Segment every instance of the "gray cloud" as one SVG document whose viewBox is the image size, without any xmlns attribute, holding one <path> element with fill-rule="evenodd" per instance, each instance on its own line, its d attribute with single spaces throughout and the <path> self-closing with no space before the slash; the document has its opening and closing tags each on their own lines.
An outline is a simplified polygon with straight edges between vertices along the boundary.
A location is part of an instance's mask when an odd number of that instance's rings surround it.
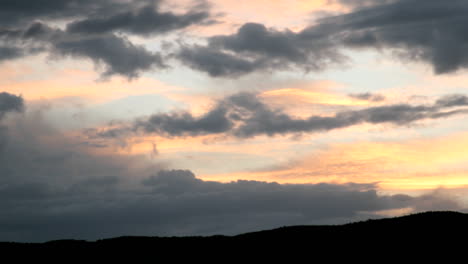
<svg viewBox="0 0 468 264">
<path fill-rule="evenodd" d="M 357 99 L 370 101 L 374 102 L 378 102 L 385 101 L 385 96 L 379 94 L 365 93 L 356 93 L 354 94 L 349 94 L 350 97 Z"/>
<path fill-rule="evenodd" d="M 246 59 L 210 48 L 197 45 L 184 47 L 177 56 L 180 60 L 191 68 L 205 72 L 214 77 L 231 76 L 231 77 L 243 75 L 252 72 L 259 68 L 264 67 L 264 62 L 260 60 L 252 60 Z"/>
<path fill-rule="evenodd" d="M 258 70 L 271 70 L 300 68 L 309 71 L 318 71 L 324 69 L 329 65 L 342 63 L 346 58 L 337 51 L 335 40 L 319 31 L 314 35 L 307 35 L 290 31 L 279 31 L 272 29 L 267 29 L 264 25 L 255 23 L 246 23 L 234 35 L 216 36 L 209 38 L 207 46 L 186 46 L 182 48 L 177 57 L 187 65 L 194 69 L 204 71 L 214 77 L 227 76 L 236 76 L 246 74 Z"/>
<path fill-rule="evenodd" d="M 396 125 L 405 125 L 425 119 L 438 119 L 460 114 L 466 114 L 468 109 L 463 107 L 468 105 L 468 98 L 463 95 L 451 95 L 442 97 L 431 105 L 422 105 L 400 104 L 365 108 L 358 110 L 351 110 L 339 112 L 332 116 L 311 116 L 305 119 L 299 119 L 287 114 L 280 109 L 273 109 L 258 99 L 255 94 L 245 93 L 239 93 L 223 99 L 216 103 L 215 107 L 200 117 L 195 117 L 187 112 L 169 114 L 165 113 L 155 114 L 147 118 L 142 118 L 129 125 L 125 124 L 116 128 L 101 131 L 91 129 L 86 132 L 92 137 L 117 137 L 136 132 L 151 133 L 167 136 L 193 136 L 207 134 L 218 134 L 222 133 L 242 138 L 246 138 L 261 135 L 267 135 L 271 136 L 290 133 L 307 133 L 320 132 L 347 127 L 364 123 L 377 124 L 388 123 Z"/>
<path fill-rule="evenodd" d="M 104 70 L 101 76 L 106 77 L 114 75 L 121 75 L 130 78 L 138 77 L 141 72 L 157 68 L 165 68 L 161 55 L 157 53 L 150 52 L 142 46 L 135 45 L 125 38 L 112 34 L 86 35 L 71 33 L 56 28 L 52 28 L 40 22 L 36 22 L 24 29 L 8 30 L 0 31 L 0 39 L 6 40 L 10 43 L 21 47 L 21 51 L 15 54 L 17 56 L 24 56 L 33 54 L 44 51 L 48 51 L 52 57 L 69 56 L 89 59 L 93 61 L 96 65 L 103 66 Z"/>
<path fill-rule="evenodd" d="M 177 29 L 182 28 L 194 23 L 199 23 L 208 16 L 206 10 L 209 6 L 203 6 L 199 5 L 185 15 L 177 15 L 170 12 L 161 13 L 157 11 L 161 0 L 134 0 L 130 1 L 108 0 L 37 0 L 33 2 L 26 0 L 2 0 L 0 4 L 0 25 L 9 26 L 24 26 L 39 20 L 42 21 L 72 20 L 71 25 L 81 24 L 76 29 L 87 33 L 93 25 L 97 27 L 95 33 L 102 33 L 124 28 L 131 29 L 129 32 L 143 32 L 139 27 L 146 28 L 152 27 L 156 28 Z"/>
<path fill-rule="evenodd" d="M 467 67 L 468 63 L 467 40 L 465 36 L 468 5 L 464 0 L 441 1 L 437 0 L 400 0 L 382 1 L 374 0 L 362 1 L 340 0 L 344 3 L 354 7 L 351 13 L 319 19 L 316 24 L 298 32 L 268 28 L 262 24 L 246 23 L 234 34 L 214 36 L 207 39 L 207 45 L 183 45 L 175 57 L 191 68 L 205 72 L 214 77 L 235 77 L 257 71 L 290 70 L 319 71 L 334 65 L 340 65 L 349 60 L 342 52 L 346 49 L 374 49 L 382 51 L 390 51 L 400 59 L 430 63 L 437 74 L 450 73 Z M 101 54 L 94 60 L 106 65 L 104 75 L 120 74 L 132 78 L 140 72 L 163 67 L 161 55 L 146 50 L 115 34 L 120 33 L 143 35 L 159 34 L 197 24 L 205 24 L 210 22 L 206 5 L 194 8 L 183 14 L 176 14 L 169 12 L 161 12 L 158 8 L 159 1 L 142 0 L 129 2 L 107 0 L 97 1 L 79 0 L 49 1 L 11 1 L 7 0 L 0 3 L 0 32 L 22 30 L 36 21 L 41 20 L 43 24 L 59 19 L 71 20 L 62 36 L 68 35 L 67 41 L 58 46 L 56 42 L 49 43 L 42 38 L 42 47 L 34 37 L 24 44 L 24 39 L 15 42 L 5 36 L 0 39 L 1 60 L 13 59 L 44 51 L 55 52 L 50 46 L 58 48 L 59 53 L 94 59 L 97 53 Z M 125 59 L 120 59 L 117 51 L 120 51 Z"/>
<path fill-rule="evenodd" d="M 462 68 L 466 68 L 468 64 L 468 54 L 466 47 L 468 43 L 464 33 L 466 29 L 465 25 L 467 20 L 468 5 L 467 1 L 453 0 L 443 2 L 435 0 L 424 1 L 420 0 L 401 0 L 386 5 L 382 5 L 360 10 L 344 16 L 332 18 L 323 21 L 341 28 L 340 34 L 344 44 L 351 47 L 363 47 L 388 48 L 397 50 L 404 59 L 426 61 L 433 65 L 434 70 L 437 74 L 452 72 Z"/>
<path fill-rule="evenodd" d="M 436 105 L 440 107 L 450 107 L 463 106 L 468 104 L 468 97 L 465 96 L 460 94 L 453 94 L 455 95 L 451 95 L 443 97 L 436 101 Z"/>
<path fill-rule="evenodd" d="M 241 26 L 237 32 L 231 35 L 214 36 L 207 39 L 208 44 L 204 46 L 182 47 L 178 57 L 191 68 L 205 72 L 215 77 L 232 77 L 256 71 L 294 69 L 302 69 L 306 71 L 320 71 L 330 66 L 348 61 L 341 51 L 345 49 L 375 49 L 381 51 L 391 50 L 400 60 L 421 61 L 431 64 L 437 74 L 453 72 L 468 67 L 468 41 L 465 36 L 468 8 L 468 2 L 461 0 L 440 1 L 436 0 L 358 1 L 345 1 L 356 8 L 348 14 L 328 17 L 318 20 L 316 24 L 296 33 L 288 30 L 280 31 L 266 27 L 260 24 L 248 23 Z M 221 71 L 215 71 L 217 65 L 221 65 L 226 62 Z M 218 58 L 213 58 L 214 54 L 219 54 Z"/>
<path fill-rule="evenodd" d="M 188 113 L 157 114 L 152 116 L 147 120 L 140 120 L 136 122 L 135 129 L 142 129 L 148 133 L 159 133 L 173 136 L 192 135 L 219 133 L 225 132 L 232 128 L 233 122 L 227 118 L 227 109 L 221 105 L 218 106 L 202 116 L 197 118 Z"/>
<path fill-rule="evenodd" d="M 118 190 L 114 182 L 104 181 L 82 183 L 80 188 L 69 188 L 62 192 L 45 185 L 24 184 L 19 186 L 10 185 L 3 189 L 1 206 L 4 211 L 0 220 L 0 240 L 39 241 L 62 238 L 91 239 L 124 235 L 190 235 L 235 234 L 289 225 L 343 223 L 347 221 L 362 219 L 370 216 L 359 212 L 371 212 L 383 210 L 423 206 L 425 210 L 434 209 L 429 205 L 436 204 L 439 208 L 455 210 L 461 209 L 457 203 L 428 193 L 422 197 L 413 197 L 406 195 L 383 196 L 377 194 L 375 186 L 364 184 L 308 184 L 284 185 L 273 183 L 240 180 L 228 183 L 210 182 L 197 179 L 190 171 L 180 170 L 172 170 L 159 172 L 145 180 L 142 185 L 126 191 Z"/>
<path fill-rule="evenodd" d="M 118 31 L 146 36 L 147 35 L 164 33 L 170 31 L 184 28 L 194 24 L 200 24 L 209 18 L 210 14 L 206 10 L 198 11 L 191 11 L 180 16 L 170 12 L 160 12 L 154 4 L 149 4 L 137 9 L 113 14 L 107 17 L 103 17 L 100 15 L 82 20 L 75 21 L 67 25 L 67 31 L 75 33 L 83 33 L 94 34 L 109 33 L 114 31 Z"/>
<path fill-rule="evenodd" d="M 6 113 L 11 112 L 20 112 L 24 110 L 24 102 L 22 97 L 11 94 L 5 92 L 1 92 L 0 95 L 0 120 L 3 118 Z"/>
<path fill-rule="evenodd" d="M 8 60 L 21 57 L 23 56 L 23 53 L 21 49 L 15 47 L 1 46 L 0 47 L 0 62 L 3 60 Z"/>
<path fill-rule="evenodd" d="M 100 11 L 104 11 L 108 8 L 99 8 L 103 5 L 109 8 L 112 8 L 111 1 L 75 0 L 39 0 L 35 1 L 21 0 L 2 0 L 0 4 L 0 25 L 25 25 L 35 20 L 44 19 L 48 19 L 52 20 L 57 19 L 75 17 L 82 15 L 85 13 L 94 13 Z M 119 4 L 114 1 L 115 6 Z"/>
<path fill-rule="evenodd" d="M 92 60 L 97 64 L 104 64 L 106 69 L 103 74 L 104 77 L 111 76 L 116 74 L 126 76 L 130 78 L 138 77 L 139 73 L 154 68 L 162 68 L 166 67 L 162 60 L 161 55 L 148 51 L 144 47 L 135 45 L 126 39 L 112 34 L 106 35 L 95 35 L 76 38 L 72 35 L 70 36 L 66 35 L 62 38 L 57 39 L 53 44 L 53 49 L 63 56 L 71 56 L 88 58 Z"/>
<path fill-rule="evenodd" d="M 167 68 L 160 53 L 148 51 L 145 47 L 134 44 L 127 38 L 116 33 L 122 33 L 142 35 L 151 35 L 163 33 L 185 28 L 191 25 L 210 23 L 208 7 L 200 5 L 194 7 L 185 14 L 180 15 L 169 12 L 160 12 L 158 8 L 160 1 L 151 0 L 123 1 L 106 0 L 94 1 L 82 0 L 46 1 L 40 0 L 33 3 L 29 1 L 7 1 L 0 2 L 0 61 L 8 60 L 36 54 L 42 52 L 48 52 L 52 57 L 67 56 L 90 59 L 103 70 L 102 77 L 108 77 L 114 75 L 121 75 L 130 78 L 134 78 L 144 71 Z M 65 30 L 52 27 L 50 22 L 61 19 L 71 20 Z"/>
</svg>

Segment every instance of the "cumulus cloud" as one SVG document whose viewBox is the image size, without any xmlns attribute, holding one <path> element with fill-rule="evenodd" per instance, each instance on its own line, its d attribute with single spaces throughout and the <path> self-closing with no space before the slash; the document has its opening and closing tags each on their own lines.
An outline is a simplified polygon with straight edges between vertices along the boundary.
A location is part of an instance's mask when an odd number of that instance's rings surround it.
<svg viewBox="0 0 468 264">
<path fill-rule="evenodd" d="M 468 67 L 467 39 L 465 37 L 468 7 L 468 2 L 461 0 L 440 1 L 436 0 L 355 1 L 343 0 L 347 4 L 356 7 L 350 13 L 322 18 L 314 25 L 296 33 L 288 30 L 279 31 L 261 24 L 249 23 L 242 25 L 236 33 L 229 35 L 221 35 L 208 38 L 206 46 L 184 46 L 179 53 L 179 59 L 190 67 L 205 72 L 214 77 L 231 77 L 264 70 L 301 69 L 308 71 L 320 71 L 332 65 L 339 64 L 347 60 L 343 53 L 344 49 L 362 49 L 391 50 L 399 59 L 427 62 L 433 66 L 435 73 L 440 74 L 453 72 Z M 222 70 L 216 70 L 216 65 L 222 65 Z M 218 54 L 218 58 L 213 60 L 214 54 Z"/>
<path fill-rule="evenodd" d="M 208 134 L 218 134 L 222 133 L 242 138 L 247 138 L 259 135 L 266 135 L 271 136 L 292 133 L 308 133 L 321 132 L 348 127 L 364 123 L 377 124 L 387 123 L 397 125 L 407 125 L 425 119 L 437 119 L 467 113 L 468 99 L 463 95 L 451 95 L 442 97 L 431 105 L 422 105 L 400 104 L 371 107 L 355 110 L 340 111 L 331 116 L 325 116 L 313 115 L 305 119 L 300 119 L 290 115 L 279 109 L 272 108 L 260 100 L 255 94 L 247 93 L 239 93 L 223 99 L 216 103 L 214 108 L 201 116 L 195 117 L 188 112 L 164 113 L 155 114 L 147 118 L 140 118 L 131 124 L 105 130 L 88 130 L 89 136 L 106 137 L 116 137 L 130 133 L 140 132 L 147 133 L 153 133 L 164 136 L 192 136 Z M 358 96 L 367 98 L 369 100 L 376 100 L 375 96 L 365 94 Z"/>
</svg>

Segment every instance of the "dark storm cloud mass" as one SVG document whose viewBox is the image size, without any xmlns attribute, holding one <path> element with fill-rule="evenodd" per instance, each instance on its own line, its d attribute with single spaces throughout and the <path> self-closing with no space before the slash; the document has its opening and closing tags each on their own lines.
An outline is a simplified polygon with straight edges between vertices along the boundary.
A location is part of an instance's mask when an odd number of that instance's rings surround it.
<svg viewBox="0 0 468 264">
<path fill-rule="evenodd" d="M 134 78 L 144 71 L 167 67 L 159 53 L 150 51 L 142 46 L 133 44 L 129 39 L 116 33 L 135 34 L 145 36 L 159 34 L 185 28 L 191 25 L 209 23 L 209 14 L 206 8 L 200 5 L 184 14 L 175 14 L 171 12 L 160 12 L 158 6 L 160 1 L 145 0 L 133 1 L 117 1 L 109 0 L 93 1 L 81 0 L 47 1 L 43 0 L 35 1 L 16 1 L 2 0 L 0 4 L 0 61 L 18 58 L 43 52 L 48 52 L 52 57 L 67 56 L 90 59 L 103 70 L 103 77 L 118 75 Z M 71 20 L 65 30 L 55 28 L 48 23 L 55 20 Z"/>
<path fill-rule="evenodd" d="M 213 109 L 198 118 L 187 112 L 167 113 L 154 114 L 148 118 L 143 118 L 136 121 L 131 125 L 123 125 L 118 127 L 100 131 L 91 129 L 87 131 L 91 137 L 117 137 L 136 132 L 153 133 L 165 136 L 191 136 L 222 133 L 242 138 L 246 138 L 261 135 L 273 136 L 278 134 L 323 132 L 335 129 L 344 128 L 364 123 L 377 124 L 387 123 L 397 125 L 406 125 L 426 119 L 438 119 L 460 114 L 468 114 L 468 98 L 463 95 L 454 95 L 444 96 L 431 105 L 422 105 L 400 104 L 365 108 L 358 110 L 351 110 L 339 112 L 332 116 L 322 116 L 314 115 L 304 119 L 299 119 L 287 114 L 280 109 L 273 109 L 259 99 L 255 94 L 247 93 L 239 93 L 218 101 Z M 359 95 L 369 100 L 377 100 L 370 95 Z"/>
<path fill-rule="evenodd" d="M 231 35 L 222 35 L 209 38 L 207 46 L 184 46 L 179 53 L 179 59 L 191 68 L 205 72 L 215 77 L 229 77 L 241 75 L 260 70 L 302 69 L 308 71 L 318 71 L 347 60 L 341 52 L 345 49 L 376 49 L 382 51 L 390 50 L 403 60 L 430 62 L 437 74 L 453 72 L 468 67 L 468 38 L 466 38 L 468 17 L 468 2 L 463 0 L 421 0 L 371 1 L 343 1 L 357 8 L 347 14 L 323 18 L 314 25 L 296 33 L 288 30 L 280 31 L 266 27 L 262 24 L 248 23 L 241 26 L 237 32 Z M 221 54 L 217 59 L 213 59 L 214 54 Z M 216 70 L 217 66 L 222 66 L 221 70 Z"/>
</svg>

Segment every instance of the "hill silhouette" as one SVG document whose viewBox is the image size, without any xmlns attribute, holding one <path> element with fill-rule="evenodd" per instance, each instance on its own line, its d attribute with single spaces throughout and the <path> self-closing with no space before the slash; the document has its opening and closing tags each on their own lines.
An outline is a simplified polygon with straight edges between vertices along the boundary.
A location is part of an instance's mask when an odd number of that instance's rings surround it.
<svg viewBox="0 0 468 264">
<path fill-rule="evenodd" d="M 174 260 L 200 260 L 212 258 L 239 259 L 247 256 L 268 259 L 303 256 L 325 256 L 329 259 L 342 259 L 348 257 L 355 257 L 368 258 L 371 254 L 378 254 L 385 259 L 399 254 L 423 255 L 446 252 L 464 251 L 464 241 L 468 236 L 468 214 L 456 212 L 426 212 L 406 216 L 357 222 L 343 225 L 305 226 L 294 226 L 243 234 L 234 236 L 184 237 L 122 237 L 98 240 L 93 242 L 80 240 L 60 240 L 43 243 L 22 243 L 0 242 L 0 252 L 19 256 L 60 255 L 75 256 L 75 258 L 86 256 L 97 256 L 109 258 L 131 257 L 141 259 L 169 257 Z"/>
</svg>

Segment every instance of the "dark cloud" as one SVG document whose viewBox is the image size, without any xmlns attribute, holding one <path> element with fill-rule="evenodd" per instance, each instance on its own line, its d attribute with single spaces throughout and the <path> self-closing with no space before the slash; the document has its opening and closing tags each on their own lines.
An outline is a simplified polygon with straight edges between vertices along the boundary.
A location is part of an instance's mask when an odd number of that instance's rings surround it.
<svg viewBox="0 0 468 264">
<path fill-rule="evenodd" d="M 107 33 L 117 31 L 146 36 L 147 35 L 164 33 L 170 31 L 184 28 L 195 24 L 199 24 L 209 18 L 210 14 L 206 11 L 195 11 L 180 15 L 169 12 L 161 12 L 153 5 L 148 5 L 136 10 L 120 12 L 106 17 L 99 16 L 73 22 L 67 25 L 68 32 L 95 34 Z"/>
<path fill-rule="evenodd" d="M 375 102 L 380 102 L 385 100 L 386 99 L 385 96 L 379 94 L 365 93 L 357 93 L 353 94 L 349 94 L 350 97 L 357 99 L 370 101 Z"/>
<path fill-rule="evenodd" d="M 28 24 L 34 20 L 45 19 L 49 19 L 49 20 L 75 17 L 89 13 L 94 13 L 98 11 L 104 11 L 105 9 L 98 7 L 104 4 L 108 7 L 112 7 L 111 1 L 75 0 L 38 0 L 34 1 L 22 0 L 2 0 L 0 3 L 0 25 L 14 25 L 12 26 Z"/>
<path fill-rule="evenodd" d="M 139 73 L 154 68 L 164 68 L 165 66 L 160 55 L 150 52 L 143 47 L 135 45 L 126 39 L 112 34 L 107 35 L 97 35 L 75 38 L 73 35 L 58 39 L 53 43 L 54 49 L 60 54 L 66 56 L 84 57 L 93 60 L 97 65 L 101 64 L 105 65 L 104 77 L 115 75 L 122 75 L 131 78 L 138 77 Z"/>
<path fill-rule="evenodd" d="M 440 188 L 426 194 L 424 194 L 418 197 L 414 197 L 410 198 L 412 206 L 415 210 L 420 211 L 434 211 L 455 210 L 460 210 L 460 205 L 454 198 L 449 192 L 451 191 Z"/>
<path fill-rule="evenodd" d="M 209 17 L 208 6 L 197 5 L 184 14 L 180 15 L 169 12 L 160 12 L 158 6 L 160 1 L 147 0 L 127 1 L 102 0 L 98 1 L 78 0 L 49 0 L 27 1 L 12 1 L 6 0 L 0 2 L 0 61 L 18 58 L 43 52 L 49 53 L 52 57 L 67 56 L 90 59 L 103 69 L 103 77 L 118 75 L 134 78 L 145 71 L 167 67 L 160 53 L 149 51 L 145 47 L 134 44 L 126 37 L 117 33 L 122 33 L 142 35 L 151 35 L 163 33 L 185 28 L 191 25 L 209 23 Z M 55 20 L 70 21 L 65 30 L 52 27 L 50 22 Z"/>
<path fill-rule="evenodd" d="M 41 28 L 39 23 L 35 23 L 25 30 L 15 29 L 2 29 L 0 26 L 0 62 L 3 61 L 19 58 L 29 55 L 35 54 L 43 50 L 43 44 L 36 41 L 30 41 L 32 36 L 36 34 L 44 35 L 45 32 L 38 32 Z"/>
<path fill-rule="evenodd" d="M 327 131 L 329 130 L 343 128 L 363 123 L 377 124 L 388 123 L 398 125 L 406 125 L 424 119 L 433 119 L 450 116 L 461 112 L 444 112 L 445 106 L 436 105 L 416 105 L 402 104 L 364 108 L 360 110 L 352 110 L 339 112 L 330 117 L 316 116 L 311 116 L 306 119 L 298 119 L 286 114 L 279 110 L 272 109 L 258 100 L 250 94 L 239 94 L 233 96 L 228 99 L 235 107 L 241 110 L 236 112 L 240 125 L 234 128 L 232 133 L 239 137 L 249 137 L 257 135 L 267 135 L 272 136 L 278 134 Z M 459 103 L 458 106 L 466 106 Z"/>
<path fill-rule="evenodd" d="M 84 130 L 84 133 L 92 137 L 116 138 L 122 135 L 134 132 L 141 130 L 145 133 L 158 133 L 169 137 L 174 136 L 193 136 L 207 134 L 222 133 L 230 130 L 233 126 L 233 121 L 227 117 L 227 108 L 226 108 L 220 104 L 201 117 L 195 117 L 187 112 L 162 113 L 153 115 L 147 118 L 136 120 L 132 128 L 128 127 L 125 122 L 120 122 L 114 125 L 112 129 L 100 131 L 92 128 Z"/>
<path fill-rule="evenodd" d="M 24 102 L 22 97 L 11 94 L 5 92 L 1 92 L 0 95 L 0 120 L 3 118 L 6 113 L 11 112 L 20 112 L 24 110 Z"/>
<path fill-rule="evenodd" d="M 198 178 L 190 170 L 168 170 L 160 165 L 151 165 L 140 157 L 112 155 L 96 155 L 80 142 L 79 138 L 66 137 L 45 122 L 39 113 L 34 111 L 2 120 L 6 128 L 0 148 L 0 235 L 0 241 L 42 241 L 67 238 L 82 239 L 95 239 L 127 235 L 192 235 L 233 234 L 288 225 L 341 223 L 366 217 L 376 211 L 392 209 L 411 208 L 428 210 L 432 208 L 459 209 L 458 204 L 439 192 L 417 197 L 405 195 L 379 195 L 375 184 L 304 184 L 285 185 L 276 183 L 240 180 L 227 183 L 204 181 Z M 245 107 L 255 107 L 256 102 L 242 100 Z M 14 103 L 8 109 L 19 109 Z M 6 101 L 10 101 L 10 96 L 6 96 Z"/>
<path fill-rule="evenodd" d="M 343 62 L 345 58 L 335 48 L 335 40 L 317 32 L 317 36 L 298 34 L 288 30 L 284 31 L 279 31 L 272 29 L 268 29 L 264 25 L 255 23 L 246 23 L 234 35 L 216 36 L 209 38 L 207 46 L 186 46 L 182 48 L 177 57 L 187 65 L 194 69 L 206 72 L 212 76 L 216 77 L 225 76 L 236 76 L 246 74 L 258 70 L 272 70 L 298 68 L 317 71 L 324 69 L 329 65 Z"/>
<path fill-rule="evenodd" d="M 118 36 L 114 34 L 85 35 L 70 33 L 56 28 L 52 28 L 40 22 L 36 22 L 24 29 L 11 30 L 0 32 L 0 39 L 6 39 L 11 43 L 18 45 L 22 48 L 16 56 L 24 56 L 34 54 L 41 51 L 48 51 L 52 57 L 69 56 L 90 59 L 97 65 L 104 69 L 102 76 L 107 77 L 114 75 L 121 75 L 130 78 L 135 78 L 142 72 L 156 68 L 165 68 L 161 55 L 149 51 L 142 46 L 135 45 L 123 36 Z"/>
<path fill-rule="evenodd" d="M 137 121 L 135 125 L 135 129 L 142 129 L 146 132 L 151 133 L 159 133 L 172 136 L 193 135 L 221 133 L 227 131 L 232 128 L 233 124 L 231 120 L 227 116 L 227 110 L 223 105 L 219 105 L 201 117 L 194 117 L 188 113 L 159 114 L 151 116 L 148 120 Z"/>
<path fill-rule="evenodd" d="M 440 107 L 449 107 L 464 106 L 468 104 L 468 97 L 465 96 L 460 94 L 453 94 L 455 95 L 451 95 L 443 97 L 436 101 L 436 105 Z"/>
<path fill-rule="evenodd" d="M 80 188 L 70 188 L 62 191 L 38 184 L 12 185 L 1 191 L 3 212 L 0 222 L 0 240 L 33 241 L 41 241 L 61 238 L 92 239 L 125 235 L 192 235 L 235 234 L 289 225 L 308 224 L 340 223 L 365 218 L 360 212 L 367 212 L 412 207 L 422 207 L 426 210 L 431 210 L 431 204 L 437 204 L 445 209 L 460 210 L 457 203 L 428 193 L 422 197 L 413 197 L 405 195 L 384 196 L 378 195 L 374 186 L 354 184 L 326 184 L 284 185 L 273 183 L 240 180 L 228 183 L 210 182 L 197 179 L 190 171 L 174 170 L 172 171 L 161 171 L 143 182 L 142 186 L 126 191 L 118 191 L 114 182 L 107 181 L 82 183 Z"/>
<path fill-rule="evenodd" d="M 242 58 L 238 58 L 237 56 L 226 53 L 206 47 L 204 47 L 197 45 L 189 47 L 184 47 L 177 56 L 180 60 L 191 68 L 205 72 L 214 77 L 229 76 L 233 77 L 243 75 L 251 72 L 262 66 L 263 62 L 258 60 L 250 60 Z"/>
<path fill-rule="evenodd" d="M 8 60 L 21 57 L 23 56 L 23 52 L 22 49 L 16 48 L 16 47 L 0 46 L 0 62 L 4 60 Z"/>
<path fill-rule="evenodd" d="M 152 133 L 167 136 L 176 136 L 212 134 L 218 134 L 222 133 L 238 137 L 245 138 L 261 135 L 273 136 L 277 134 L 322 132 L 357 125 L 362 123 L 379 124 L 387 123 L 397 125 L 407 125 L 422 120 L 443 118 L 459 114 L 466 114 L 468 109 L 463 107 L 468 106 L 468 98 L 463 95 L 454 95 L 444 96 L 431 105 L 422 105 L 400 104 L 365 108 L 358 110 L 351 110 L 339 112 L 332 116 L 311 116 L 305 119 L 299 119 L 287 114 L 280 109 L 273 109 L 258 99 L 255 94 L 247 93 L 239 93 L 220 100 L 212 110 L 199 117 L 195 117 L 187 112 L 167 114 L 163 113 L 153 115 L 148 118 L 140 119 L 129 125 L 124 124 L 115 128 L 101 131 L 92 129 L 87 131 L 91 137 L 117 137 L 135 132 Z M 462 107 L 457 110 L 452 107 Z"/>
<path fill-rule="evenodd" d="M 72 20 L 70 25 L 73 30 L 90 33 L 103 33 L 118 30 L 125 30 L 131 33 L 135 33 L 140 34 L 144 32 L 162 32 L 186 27 L 192 24 L 203 22 L 210 15 L 205 11 L 210 7 L 198 5 L 194 10 L 182 15 L 178 15 L 170 12 L 159 12 L 158 7 L 161 1 L 159 0 L 134 0 L 130 1 L 108 0 L 37 0 L 32 2 L 27 0 L 2 0 L 0 3 L 0 24 L 7 26 L 27 25 L 38 20 L 43 21 Z"/>
<path fill-rule="evenodd" d="M 468 67 L 468 38 L 466 38 L 467 24 L 468 2 L 461 0 L 438 1 L 440 0 L 356 1 L 342 1 L 355 7 L 351 13 L 319 19 L 315 25 L 296 33 L 288 30 L 279 31 L 260 24 L 251 23 L 243 24 L 235 34 L 214 36 L 207 39 L 207 46 L 183 46 L 178 57 L 189 67 L 205 72 L 215 77 L 231 77 L 258 71 L 270 70 L 301 69 L 308 71 L 320 71 L 330 66 L 348 61 L 342 52 L 346 49 L 375 49 L 381 51 L 390 51 L 400 59 L 414 61 L 422 61 L 431 64 L 437 74 L 453 72 Z M 216 67 L 221 64 L 225 63 L 220 71 L 215 71 Z M 219 58 L 212 58 L 217 53 Z"/>
<path fill-rule="evenodd" d="M 402 0 L 387 4 L 367 8 L 345 15 L 324 20 L 324 23 L 332 24 L 339 28 L 341 37 L 344 45 L 352 47 L 379 48 L 387 48 L 397 50 L 401 56 L 407 59 L 430 62 L 437 74 L 452 72 L 468 66 L 468 53 L 466 48 L 468 40 L 465 36 L 467 19 L 468 5 L 467 1 L 457 0 L 444 1 L 432 0 L 427 1 L 417 0 Z"/>
<path fill-rule="evenodd" d="M 214 77 L 235 77 L 257 71 L 290 70 L 318 71 L 349 61 L 343 53 L 344 49 L 375 49 L 381 51 L 389 51 L 404 60 L 427 62 L 433 66 L 435 73 L 440 74 L 453 72 L 468 67 L 468 59 L 466 31 L 468 3 L 462 0 L 441 1 L 437 0 L 393 0 L 389 1 L 369 0 L 363 1 L 339 0 L 343 3 L 355 7 L 350 13 L 319 19 L 316 24 L 298 32 L 287 30 L 278 30 L 255 23 L 247 23 L 241 26 L 236 33 L 229 35 L 221 35 L 208 38 L 206 45 L 183 45 L 175 56 L 189 67 L 205 72 Z M 12 35 L 0 38 L 0 60 L 12 59 L 43 51 L 55 52 L 47 46 L 57 46 L 59 51 L 67 54 L 94 59 L 97 53 L 103 53 L 94 60 L 106 65 L 105 75 L 120 74 L 132 78 L 140 72 L 163 66 L 161 55 L 145 50 L 115 33 L 135 34 L 144 36 L 182 29 L 192 25 L 201 25 L 211 22 L 207 5 L 200 5 L 182 14 L 159 11 L 159 1 L 141 0 L 132 2 L 105 0 L 99 1 L 79 0 L 38 0 L 32 4 L 28 0 L 13 1 L 5 0 L 0 3 L 0 32 L 20 30 L 26 32 L 25 28 L 38 21 L 46 25 L 51 21 L 59 19 L 71 21 L 61 35 L 67 35 L 67 41 L 60 46 L 42 39 L 42 46 L 34 42 L 38 40 L 31 37 L 27 43 L 11 41 Z M 118 51 L 122 52 L 124 60 L 114 55 Z M 109 47 L 109 52 L 103 52 L 103 46 Z"/>
</svg>

